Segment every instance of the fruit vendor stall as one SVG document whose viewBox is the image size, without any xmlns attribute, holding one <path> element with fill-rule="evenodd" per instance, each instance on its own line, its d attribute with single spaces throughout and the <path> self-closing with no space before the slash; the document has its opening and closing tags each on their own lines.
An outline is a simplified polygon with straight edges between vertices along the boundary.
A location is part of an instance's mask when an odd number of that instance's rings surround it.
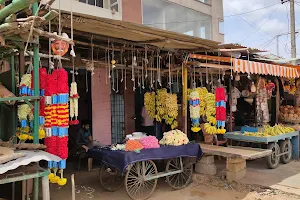
<svg viewBox="0 0 300 200">
<path fill-rule="evenodd" d="M 154 136 L 141 136 L 139 138 L 133 138 L 129 139 L 123 144 L 118 144 L 98 149 L 90 149 L 88 153 L 91 158 L 100 159 L 104 162 L 100 170 L 100 184 L 108 191 L 114 191 L 118 189 L 124 184 L 126 191 L 130 198 L 137 200 L 147 199 L 154 191 L 157 184 L 157 179 L 165 177 L 168 185 L 177 190 L 185 187 L 191 182 L 193 170 L 193 164 L 196 160 L 201 158 L 202 154 L 201 147 L 197 144 L 192 144 L 184 133 L 177 129 L 167 132 L 165 132 L 163 137 L 160 141 Z M 155 162 L 159 160 L 166 160 L 166 165 L 165 170 L 161 170 L 157 167 Z"/>
<path fill-rule="evenodd" d="M 285 164 L 289 163 L 292 158 L 298 160 L 299 158 L 299 131 L 295 131 L 294 129 L 289 127 L 285 127 L 281 125 L 276 125 L 273 127 L 267 125 L 259 128 L 255 127 L 243 127 L 241 131 L 235 132 L 229 132 L 224 135 L 225 138 L 232 140 L 241 142 L 245 142 L 252 147 L 269 149 L 272 150 L 272 154 L 266 157 L 266 163 L 268 167 L 272 169 L 277 167 L 280 161 Z"/>
</svg>

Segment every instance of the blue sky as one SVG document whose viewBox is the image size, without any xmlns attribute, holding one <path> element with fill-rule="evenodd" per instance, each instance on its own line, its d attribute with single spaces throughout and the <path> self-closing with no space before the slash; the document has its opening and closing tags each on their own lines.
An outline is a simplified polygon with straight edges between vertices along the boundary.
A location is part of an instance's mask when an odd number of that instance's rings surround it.
<svg viewBox="0 0 300 200">
<path fill-rule="evenodd" d="M 289 3 L 281 4 L 281 0 L 223 0 L 224 9 L 225 31 L 225 43 L 239 43 L 246 46 L 267 50 L 276 55 L 276 35 L 284 33 L 290 32 L 290 28 L 289 9 L 290 5 Z M 279 48 L 280 56 L 290 58 L 290 36 L 284 35 L 279 38 Z M 296 14 L 296 30 L 300 30 L 300 0 L 296 0 L 295 8 Z M 296 35 L 297 39 L 297 57 L 300 57 L 300 33 Z M 237 15 L 238 14 L 255 10 L 260 9 L 256 11 L 241 15 Z M 268 8 L 262 9 L 261 8 L 271 6 Z M 236 15 L 238 16 L 230 16 L 228 15 Z"/>
</svg>

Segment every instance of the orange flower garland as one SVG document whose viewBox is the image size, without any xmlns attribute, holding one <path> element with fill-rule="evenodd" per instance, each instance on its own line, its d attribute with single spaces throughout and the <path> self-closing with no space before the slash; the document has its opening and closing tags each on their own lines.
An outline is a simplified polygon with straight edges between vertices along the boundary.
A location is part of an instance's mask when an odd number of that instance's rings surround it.
<svg viewBox="0 0 300 200">
<path fill-rule="evenodd" d="M 128 140 L 126 143 L 125 151 L 138 151 L 142 149 L 143 149 L 143 147 L 141 143 L 137 140 Z"/>
</svg>

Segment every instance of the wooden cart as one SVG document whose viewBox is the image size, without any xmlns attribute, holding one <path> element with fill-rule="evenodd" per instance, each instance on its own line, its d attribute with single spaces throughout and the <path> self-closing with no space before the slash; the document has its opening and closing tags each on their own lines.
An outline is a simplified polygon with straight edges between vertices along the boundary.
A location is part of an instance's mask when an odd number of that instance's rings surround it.
<svg viewBox="0 0 300 200">
<path fill-rule="evenodd" d="M 263 137 L 247 136 L 245 135 L 241 132 L 229 132 L 224 135 L 224 137 L 231 140 L 243 142 L 256 144 L 260 144 L 259 146 L 260 148 L 264 148 L 272 150 L 272 154 L 266 157 L 266 163 L 268 167 L 268 168 L 273 169 L 278 167 L 280 161 L 285 164 L 290 162 L 292 158 L 296 160 L 300 159 L 299 158 L 299 132 L 298 131 L 276 136 Z"/>
<path fill-rule="evenodd" d="M 193 167 L 193 163 L 191 158 L 187 157 L 180 157 L 178 158 L 168 159 L 166 164 L 165 171 L 159 173 L 156 164 L 151 160 L 141 161 L 133 163 L 128 166 L 124 177 L 120 171 L 106 163 L 103 164 L 100 170 L 100 182 L 103 188 L 108 191 L 115 191 L 121 187 L 124 183 L 127 193 L 131 199 L 138 200 L 143 200 L 149 198 L 154 191 L 156 187 L 158 178 L 166 177 L 166 181 L 172 188 L 177 190 L 186 187 L 190 183 L 192 179 Z"/>
</svg>

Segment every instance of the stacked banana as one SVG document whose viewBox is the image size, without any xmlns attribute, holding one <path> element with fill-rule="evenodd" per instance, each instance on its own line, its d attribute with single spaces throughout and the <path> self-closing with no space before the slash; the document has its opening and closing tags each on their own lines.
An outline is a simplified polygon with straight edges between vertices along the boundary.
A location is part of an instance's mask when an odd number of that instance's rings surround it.
<svg viewBox="0 0 300 200">
<path fill-rule="evenodd" d="M 158 122 L 161 122 L 163 118 L 164 115 L 165 117 L 165 103 L 167 94 L 167 90 L 165 89 L 159 89 L 158 91 L 157 89 L 156 102 L 156 108 L 157 112 L 155 117 Z"/>
<path fill-rule="evenodd" d="M 281 125 L 276 125 L 272 127 L 272 126 L 267 125 L 263 127 L 263 132 L 244 132 L 244 135 L 249 136 L 260 137 L 264 137 L 275 136 L 290 133 L 296 131 L 293 128 L 289 127 L 285 127 Z"/>
<path fill-rule="evenodd" d="M 177 95 L 175 94 L 170 94 L 169 92 L 166 96 L 165 107 L 166 108 L 164 117 L 163 118 L 165 119 L 166 123 L 167 124 L 171 125 L 172 130 L 173 129 L 177 127 L 178 125 L 177 121 L 176 121 L 178 114 Z"/>
<path fill-rule="evenodd" d="M 206 95 L 208 94 L 208 90 L 204 87 L 199 87 L 201 88 L 196 88 L 197 92 L 198 91 L 200 99 L 200 116 L 205 116 L 206 112 Z"/>
<path fill-rule="evenodd" d="M 144 96 L 144 104 L 147 112 L 149 116 L 150 117 L 154 119 L 155 117 L 155 92 L 146 92 Z"/>
<path fill-rule="evenodd" d="M 206 117 L 208 118 L 210 116 L 215 116 L 216 112 L 216 108 L 215 95 L 212 93 L 207 93 L 206 96 Z"/>
<path fill-rule="evenodd" d="M 216 118 L 213 116 L 209 116 L 208 118 L 207 116 L 207 121 L 211 124 L 213 124 L 215 126 L 217 122 Z"/>
<path fill-rule="evenodd" d="M 216 126 L 212 126 L 210 123 L 206 123 L 204 124 L 204 128 L 206 132 L 206 133 L 211 134 L 217 134 L 217 130 Z"/>
</svg>

